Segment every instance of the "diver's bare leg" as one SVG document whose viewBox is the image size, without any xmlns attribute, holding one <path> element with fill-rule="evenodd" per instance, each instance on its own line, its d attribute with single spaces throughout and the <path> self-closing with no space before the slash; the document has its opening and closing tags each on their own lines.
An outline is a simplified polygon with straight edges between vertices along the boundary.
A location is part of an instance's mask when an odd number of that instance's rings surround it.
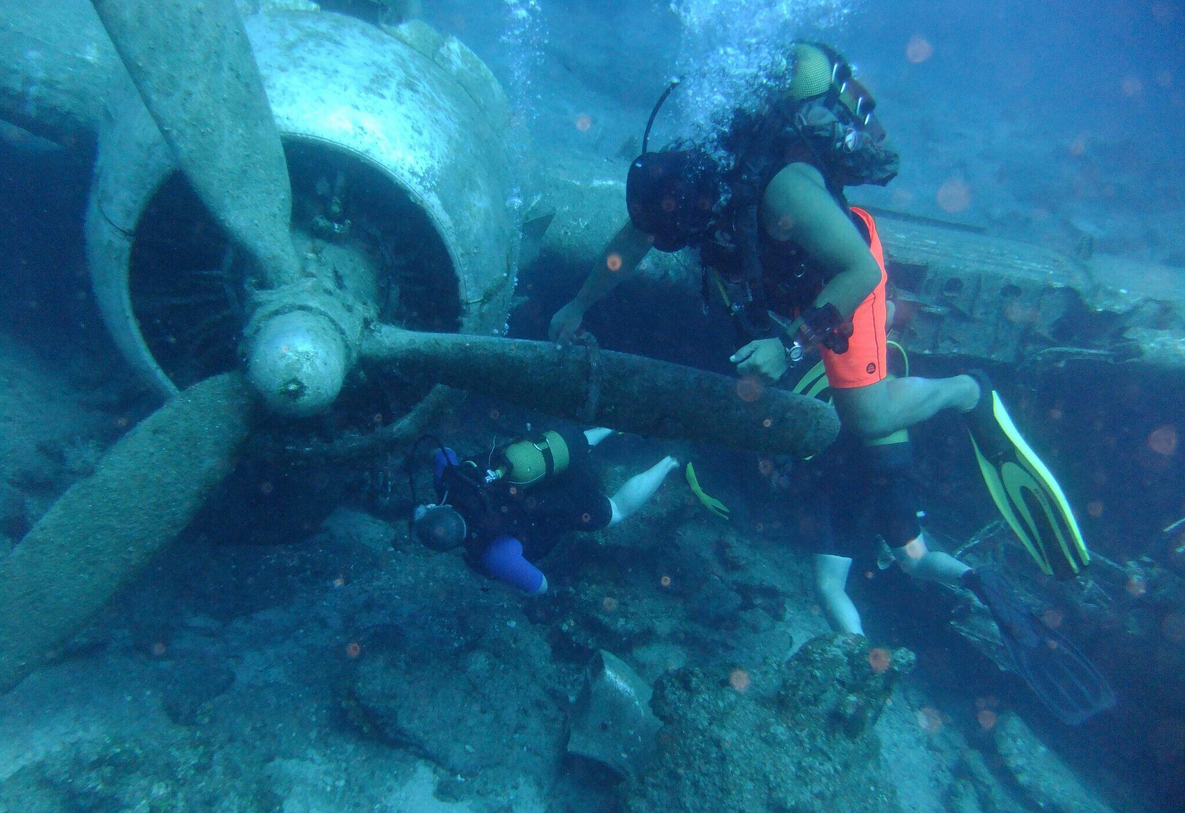
<svg viewBox="0 0 1185 813">
<path fill-rule="evenodd" d="M 852 559 L 828 554 L 815 554 L 814 559 L 815 588 L 817 597 L 830 626 L 834 631 L 863 635 L 862 623 L 858 611 L 845 590 Z"/>
<path fill-rule="evenodd" d="M 613 433 L 614 430 L 601 427 L 595 427 L 583 431 L 590 447 L 595 447 L 602 441 Z"/>
<path fill-rule="evenodd" d="M 619 523 L 627 518 L 643 506 L 657 490 L 669 472 L 678 466 L 678 462 L 675 458 L 668 456 L 649 469 L 634 476 L 627 480 L 610 499 L 612 510 L 611 526 Z"/>
<path fill-rule="evenodd" d="M 978 383 L 971 376 L 961 375 L 950 378 L 934 379 L 915 377 L 883 380 L 875 384 L 861 387 L 831 390 L 840 419 L 863 438 L 879 438 L 921 422 L 947 407 L 966 411 L 972 409 L 978 401 L 980 392 Z"/>
<path fill-rule="evenodd" d="M 922 534 L 904 546 L 893 550 L 895 559 L 900 567 L 909 575 L 918 579 L 950 585 L 960 585 L 962 576 L 972 568 L 944 552 L 929 550 Z"/>
</svg>

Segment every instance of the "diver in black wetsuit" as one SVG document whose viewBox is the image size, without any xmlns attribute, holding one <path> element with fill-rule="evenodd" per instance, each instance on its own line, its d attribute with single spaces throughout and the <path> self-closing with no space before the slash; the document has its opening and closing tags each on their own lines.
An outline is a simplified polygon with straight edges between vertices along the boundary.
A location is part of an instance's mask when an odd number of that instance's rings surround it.
<svg viewBox="0 0 1185 813">
<path fill-rule="evenodd" d="M 548 431 L 536 436 L 521 438 L 495 450 L 488 460 L 460 459 L 451 448 L 441 447 L 434 454 L 436 503 L 417 506 L 413 523 L 414 536 L 432 549 L 443 551 L 465 545 L 465 562 L 483 574 L 512 585 L 532 595 L 547 591 L 547 579 L 535 563 L 549 553 L 565 531 L 598 531 L 624 521 L 647 502 L 678 462 L 669 456 L 625 482 L 612 496 L 604 495 L 600 481 L 587 469 L 586 459 L 590 450 L 613 432 L 609 429 L 595 428 L 576 433 Z"/>
</svg>

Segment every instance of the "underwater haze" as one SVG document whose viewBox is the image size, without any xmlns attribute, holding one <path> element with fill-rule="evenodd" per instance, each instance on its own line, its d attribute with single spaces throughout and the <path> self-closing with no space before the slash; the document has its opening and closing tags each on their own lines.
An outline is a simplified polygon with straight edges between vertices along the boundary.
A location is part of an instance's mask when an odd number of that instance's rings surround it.
<svg viewBox="0 0 1185 813">
<path fill-rule="evenodd" d="M 3 0 L 0 16 L 0 812 L 387 813 L 1171 813 L 1185 809 L 1185 175 L 1185 5 L 1177 0 L 668 0 Z"/>
</svg>

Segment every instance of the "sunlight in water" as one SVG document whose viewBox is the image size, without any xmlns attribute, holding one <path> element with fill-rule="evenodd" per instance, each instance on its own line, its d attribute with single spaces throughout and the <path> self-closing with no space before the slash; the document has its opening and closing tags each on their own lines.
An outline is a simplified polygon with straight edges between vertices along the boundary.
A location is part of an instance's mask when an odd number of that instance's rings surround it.
<svg viewBox="0 0 1185 813">
<path fill-rule="evenodd" d="M 788 70 L 785 45 L 808 29 L 815 34 L 836 28 L 849 16 L 850 4 L 842 0 L 675 0 L 670 6 L 681 22 L 683 34 L 676 61 L 676 70 L 685 79 L 677 101 L 683 117 L 678 131 L 694 138 L 710 140 L 727 122 L 734 108 L 750 108 L 759 103 L 765 91 Z"/>
<path fill-rule="evenodd" d="M 525 119 L 532 120 L 538 115 L 538 106 L 535 102 L 536 86 L 539 71 L 544 61 L 544 50 L 548 42 L 548 33 L 540 0 L 504 0 L 504 20 L 501 40 L 509 49 L 508 55 L 513 81 L 504 84 L 512 106 L 516 113 Z"/>
</svg>

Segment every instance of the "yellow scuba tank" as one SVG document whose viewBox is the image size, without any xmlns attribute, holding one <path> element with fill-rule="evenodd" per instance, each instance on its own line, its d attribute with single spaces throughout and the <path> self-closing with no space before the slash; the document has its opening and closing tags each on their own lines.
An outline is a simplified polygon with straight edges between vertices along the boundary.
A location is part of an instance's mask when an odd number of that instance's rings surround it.
<svg viewBox="0 0 1185 813">
<path fill-rule="evenodd" d="M 501 452 L 502 462 L 499 467 L 487 472 L 486 483 L 504 479 L 513 486 L 526 487 L 566 471 L 570 462 L 570 453 L 567 443 L 560 434 L 554 431 L 544 431 L 540 437 L 518 439 L 507 446 Z"/>
</svg>

